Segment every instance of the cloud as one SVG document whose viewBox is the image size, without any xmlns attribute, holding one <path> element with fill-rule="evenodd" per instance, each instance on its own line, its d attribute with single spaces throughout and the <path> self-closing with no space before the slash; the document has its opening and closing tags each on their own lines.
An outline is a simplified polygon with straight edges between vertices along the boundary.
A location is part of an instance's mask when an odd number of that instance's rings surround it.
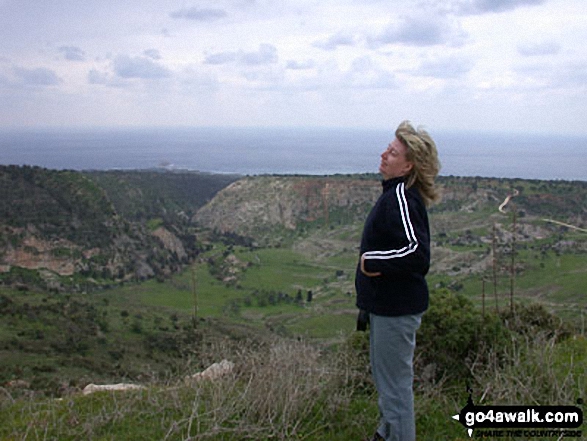
<svg viewBox="0 0 587 441">
<path fill-rule="evenodd" d="M 0 74 L 0 86 L 7 86 L 11 84 L 10 80 L 5 76 L 1 73 Z"/>
<path fill-rule="evenodd" d="M 551 41 L 549 42 L 534 42 L 522 44 L 518 45 L 517 49 L 519 54 L 523 56 L 530 56 L 553 55 L 557 54 L 561 51 L 561 46 L 557 42 Z"/>
<path fill-rule="evenodd" d="M 14 70 L 15 75 L 24 85 L 37 86 L 53 86 L 61 83 L 62 81 L 54 71 L 43 67 L 30 69 L 16 67 Z"/>
<path fill-rule="evenodd" d="M 557 80 L 556 85 L 560 87 L 570 87 L 578 91 L 582 91 L 584 96 L 587 91 L 587 62 L 581 61 L 572 61 L 564 64 L 554 75 Z"/>
<path fill-rule="evenodd" d="M 62 53 L 63 53 L 66 59 L 72 61 L 85 61 L 85 52 L 78 47 L 72 46 L 62 46 L 57 49 Z"/>
<path fill-rule="evenodd" d="M 119 77 L 126 78 L 157 79 L 169 77 L 171 75 L 170 71 L 166 68 L 146 57 L 132 57 L 124 55 L 120 55 L 115 58 L 113 62 L 114 71 Z"/>
<path fill-rule="evenodd" d="M 456 31 L 449 21 L 439 16 L 428 16 L 408 17 L 404 17 L 397 23 L 390 24 L 388 27 L 378 34 L 368 37 L 368 43 L 373 49 L 388 44 L 401 44 L 411 46 L 430 46 L 450 43 L 452 40 L 457 41 L 463 36 Z"/>
<path fill-rule="evenodd" d="M 95 69 L 91 69 L 88 74 L 88 82 L 91 84 L 102 84 L 104 85 L 108 83 L 109 79 L 108 74 L 105 72 L 101 72 Z"/>
<path fill-rule="evenodd" d="M 253 86 L 258 89 L 267 90 L 273 89 L 274 90 L 282 89 L 283 85 L 282 83 L 284 78 L 282 70 L 264 69 L 260 69 L 258 70 L 250 70 L 242 72 L 242 76 L 248 81 L 255 84 Z"/>
<path fill-rule="evenodd" d="M 573 90 L 575 94 L 585 94 L 587 91 L 587 62 L 579 61 L 573 61 L 571 62 L 558 63 L 540 62 L 521 66 L 515 69 L 515 73 L 519 75 L 520 81 L 524 84 L 528 84 L 536 88 L 545 89 L 566 89 Z"/>
<path fill-rule="evenodd" d="M 261 65 L 268 64 L 277 63 L 278 57 L 277 50 L 275 46 L 268 44 L 261 44 L 258 51 L 254 52 L 248 52 L 241 55 L 239 60 L 242 64 L 249 65 Z"/>
<path fill-rule="evenodd" d="M 353 46 L 356 42 L 354 36 L 346 33 L 339 33 L 334 35 L 333 35 L 325 40 L 316 41 L 313 45 L 315 47 L 330 51 L 334 50 L 339 46 Z"/>
<path fill-rule="evenodd" d="M 162 58 L 159 51 L 155 49 L 148 49 L 143 52 L 143 55 L 154 60 L 158 60 Z"/>
<path fill-rule="evenodd" d="M 222 53 L 217 53 L 206 55 L 204 62 L 206 64 L 218 65 L 230 63 L 236 61 L 238 53 L 234 52 L 220 52 Z"/>
<path fill-rule="evenodd" d="M 438 58 L 431 60 L 427 60 L 421 63 L 419 67 L 414 72 L 415 75 L 446 79 L 460 77 L 469 72 L 473 66 L 472 60 L 453 56 L 452 57 Z"/>
<path fill-rule="evenodd" d="M 268 44 L 260 44 L 258 51 L 248 52 L 241 51 L 237 52 L 222 52 L 206 55 L 204 62 L 206 64 L 221 65 L 236 62 L 243 65 L 253 66 L 271 64 L 277 63 L 278 59 L 277 50 L 275 46 Z"/>
<path fill-rule="evenodd" d="M 339 85 L 344 88 L 357 89 L 397 89 L 398 83 L 393 73 L 389 72 L 382 68 L 368 56 L 357 57 L 352 63 L 349 70 L 344 73 L 340 81 Z"/>
<path fill-rule="evenodd" d="M 316 64 L 314 60 L 310 59 L 303 62 L 299 62 L 294 60 L 288 60 L 286 66 L 287 69 L 296 70 L 305 70 L 314 68 Z"/>
<path fill-rule="evenodd" d="M 466 15 L 474 15 L 488 13 L 497 13 L 515 9 L 519 7 L 539 5 L 543 4 L 547 0 L 464 0 L 457 3 L 457 12 Z"/>
<path fill-rule="evenodd" d="M 185 8 L 169 13 L 170 17 L 176 19 L 183 19 L 197 21 L 212 21 L 220 19 L 226 17 L 227 15 L 226 11 L 219 9 L 205 8 L 201 9 L 196 7 L 190 8 Z"/>
<path fill-rule="evenodd" d="M 216 91 L 219 87 L 219 82 L 216 77 L 207 73 L 203 73 L 190 67 L 186 67 L 178 76 L 179 83 L 184 91 L 190 93 L 204 90 L 211 91 Z"/>
</svg>

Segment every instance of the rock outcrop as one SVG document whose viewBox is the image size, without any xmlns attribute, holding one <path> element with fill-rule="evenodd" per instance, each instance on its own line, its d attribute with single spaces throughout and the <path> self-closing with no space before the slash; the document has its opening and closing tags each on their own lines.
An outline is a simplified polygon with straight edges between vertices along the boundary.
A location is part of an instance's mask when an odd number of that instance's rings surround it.
<svg viewBox="0 0 587 441">
<path fill-rule="evenodd" d="M 199 225 L 216 230 L 222 233 L 229 233 L 258 238 L 272 231 L 281 229 L 293 231 L 304 224 L 315 222 L 330 222 L 334 213 L 338 212 L 350 216 L 360 218 L 379 195 L 381 188 L 377 181 L 357 178 L 278 176 L 261 176 L 245 178 L 233 183 L 218 193 L 215 198 L 197 212 L 193 219 Z"/>
</svg>

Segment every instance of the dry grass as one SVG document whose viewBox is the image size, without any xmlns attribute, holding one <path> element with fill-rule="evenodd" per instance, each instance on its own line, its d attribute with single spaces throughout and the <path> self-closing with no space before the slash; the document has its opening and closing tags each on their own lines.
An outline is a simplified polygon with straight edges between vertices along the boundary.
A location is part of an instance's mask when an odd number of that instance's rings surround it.
<svg viewBox="0 0 587 441">
<path fill-rule="evenodd" d="M 257 345 L 237 346 L 229 342 L 211 345 L 205 358 L 228 358 L 236 364 L 231 373 L 213 381 L 185 382 L 183 378 L 168 382 L 155 382 L 146 390 L 121 393 L 103 392 L 88 396 L 74 395 L 61 400 L 13 399 L 6 390 L 0 396 L 0 440 L 27 440 L 191 440 L 256 440 L 355 441 L 369 434 L 376 423 L 377 409 L 366 358 L 360 354 L 362 338 L 329 352 L 306 342 L 281 339 Z M 573 404 L 577 397 L 585 396 L 585 340 L 558 343 L 552 338 L 538 336 L 534 339 L 518 339 L 504 362 L 504 357 L 485 356 L 483 364 L 475 363 L 471 367 L 475 385 L 475 401 L 493 404 Z M 460 439 L 463 428 L 449 418 L 464 405 L 465 385 L 447 378 L 445 382 L 419 376 L 416 388 L 416 403 L 419 439 Z"/>
<path fill-rule="evenodd" d="M 515 340 L 505 356 L 496 357 L 493 353 L 486 359 L 490 360 L 482 365 L 473 363 L 471 369 L 476 383 L 483 388 L 479 402 L 487 402 L 493 404 L 514 405 L 518 404 L 531 405 L 552 405 L 556 404 L 573 405 L 578 398 L 587 396 L 587 372 L 585 350 L 585 338 L 579 337 L 558 344 L 556 336 L 549 336 L 545 333 L 539 333 L 531 337 L 519 337 Z M 507 363 L 503 363 L 504 357 Z"/>
<path fill-rule="evenodd" d="M 321 412 L 319 408 L 329 390 L 328 386 L 333 380 L 332 372 L 324 366 L 317 348 L 301 342 L 293 342 L 283 340 L 270 345 L 266 351 L 243 352 L 238 355 L 237 368 L 234 373 L 217 381 L 193 385 L 194 398 L 192 404 L 192 412 L 185 423 L 192 427 L 196 424 L 207 426 L 205 431 L 196 430 L 197 434 L 190 438 L 195 440 L 216 439 L 222 434 L 223 439 L 298 439 L 302 426 L 317 420 Z"/>
</svg>

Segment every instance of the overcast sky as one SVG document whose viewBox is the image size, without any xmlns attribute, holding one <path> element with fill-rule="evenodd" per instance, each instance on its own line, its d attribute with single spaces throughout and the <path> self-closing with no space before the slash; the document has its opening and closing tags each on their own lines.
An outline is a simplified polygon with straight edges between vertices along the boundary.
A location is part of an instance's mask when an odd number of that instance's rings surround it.
<svg viewBox="0 0 587 441">
<path fill-rule="evenodd" d="M 523 132 L 587 133 L 587 0 L 301 0 L 0 0 L 0 127 L 177 126 L 312 126 L 394 128 L 404 118 L 433 129 L 501 130 Z"/>
</svg>

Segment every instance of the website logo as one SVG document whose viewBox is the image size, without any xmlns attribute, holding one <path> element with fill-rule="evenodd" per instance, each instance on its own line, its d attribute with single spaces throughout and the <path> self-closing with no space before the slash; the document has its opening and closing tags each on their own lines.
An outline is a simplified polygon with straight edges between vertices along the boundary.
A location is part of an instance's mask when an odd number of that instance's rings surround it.
<svg viewBox="0 0 587 441">
<path fill-rule="evenodd" d="M 452 418 L 460 422 L 467 430 L 471 438 L 475 429 L 490 429 L 479 434 L 482 437 L 582 437 L 582 430 L 572 430 L 580 428 L 583 422 L 583 410 L 576 406 L 525 406 L 521 405 L 511 406 L 478 406 L 473 403 L 471 395 L 473 391 L 469 390 L 468 402 L 461 410 L 459 414 L 453 415 Z"/>
</svg>

